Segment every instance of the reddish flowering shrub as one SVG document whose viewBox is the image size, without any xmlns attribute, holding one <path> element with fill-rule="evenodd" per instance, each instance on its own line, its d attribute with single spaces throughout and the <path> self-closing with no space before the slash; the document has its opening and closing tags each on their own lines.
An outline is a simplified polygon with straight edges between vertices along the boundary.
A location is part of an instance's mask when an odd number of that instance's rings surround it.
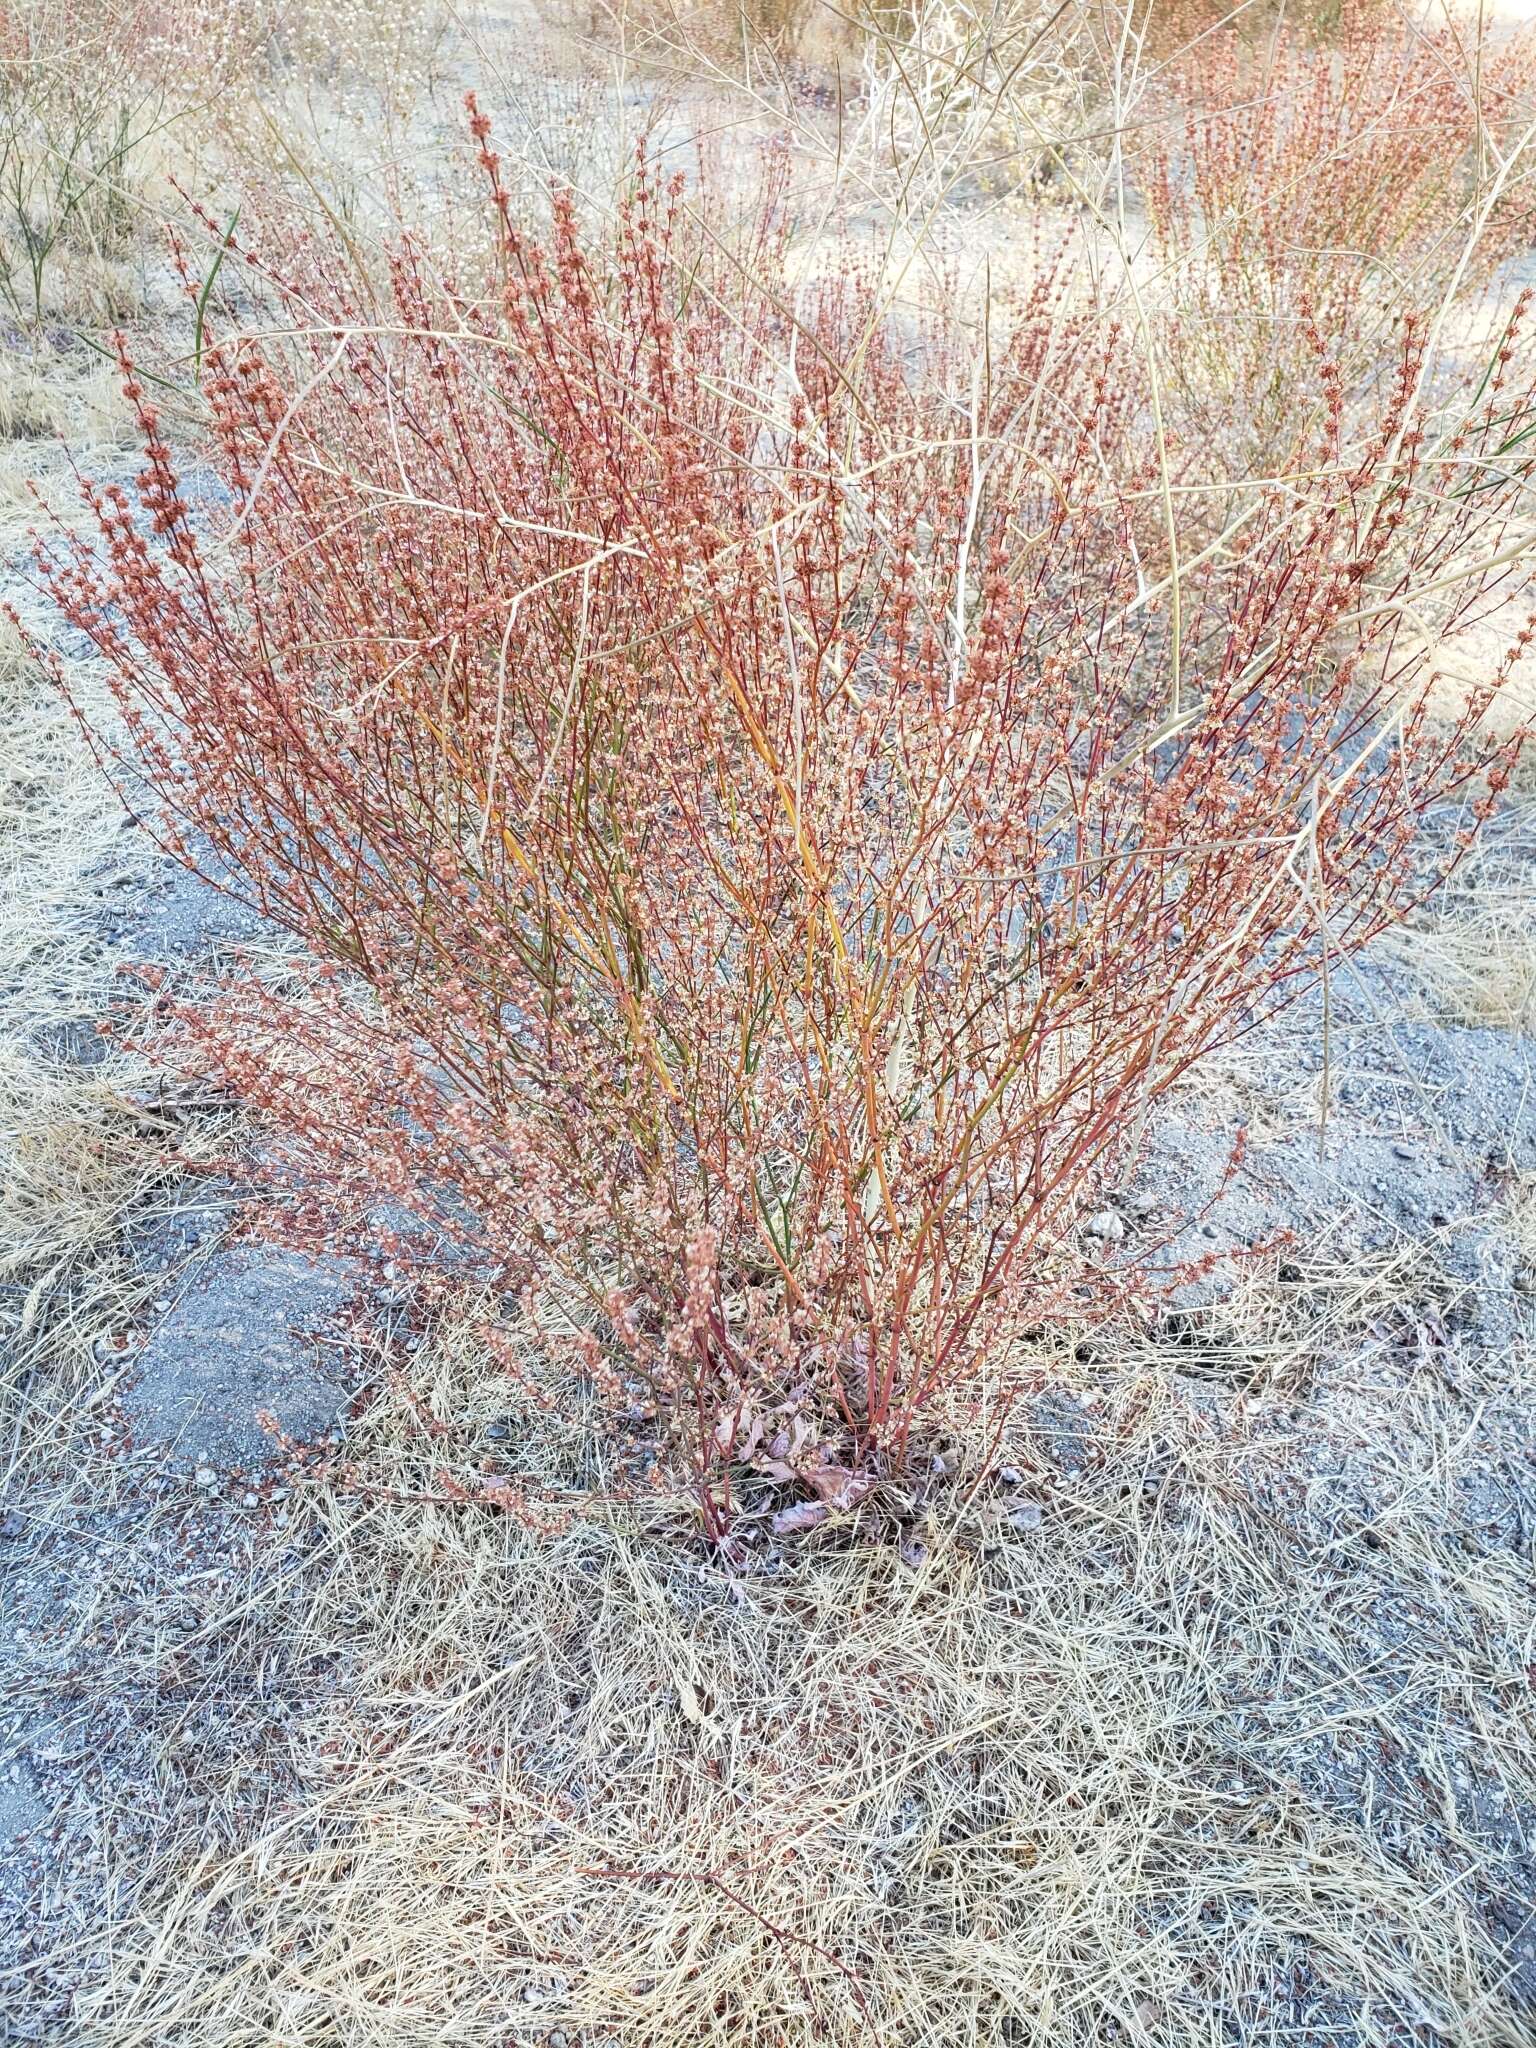
<svg viewBox="0 0 1536 2048">
<path fill-rule="evenodd" d="M 1414 696 L 1421 659 L 1398 640 L 1399 598 L 1498 544 L 1519 484 L 1479 466 L 1533 402 L 1501 364 L 1423 488 L 1418 341 L 1409 333 L 1369 431 L 1263 496 L 1227 552 L 1190 565 L 1175 608 L 1163 588 L 1164 506 L 1137 351 L 1046 283 L 1015 309 L 1011 338 L 976 363 L 937 319 L 916 336 L 857 277 L 797 289 L 770 222 L 742 249 L 640 175 L 611 236 L 586 238 L 565 206 L 542 243 L 517 230 L 477 118 L 500 226 L 504 281 L 480 300 L 431 275 L 415 242 L 399 246 L 390 309 L 353 304 L 323 256 L 287 286 L 293 347 L 229 332 L 206 347 L 206 392 L 228 508 L 206 541 L 136 378 L 149 456 L 137 492 L 94 491 L 98 533 L 40 551 L 52 590 L 110 662 L 132 746 L 181 832 L 199 834 L 316 956 L 294 986 L 247 987 L 203 1027 L 207 1056 L 290 1133 L 340 1223 L 385 1196 L 473 1243 L 527 1310 L 515 1367 L 546 1401 L 573 1359 L 611 1409 L 670 1440 L 715 1535 L 729 1527 L 743 1468 L 803 1490 L 802 1523 L 904 1461 L 927 1412 L 1007 1397 L 1024 1332 L 1098 1284 L 1078 1234 L 1084 1208 L 1127 1171 L 1148 1106 L 1198 1059 L 1388 923 L 1412 896 L 1415 826 L 1429 804 L 1501 784 L 1516 748 L 1478 736 L 1497 676 L 1455 730 L 1432 730 Z"/>
<path fill-rule="evenodd" d="M 1150 49 L 1165 58 L 1185 53 L 1199 38 L 1218 34 L 1235 37 L 1252 46 L 1272 38 L 1280 25 L 1303 34 L 1313 44 L 1326 45 L 1346 33 L 1359 31 L 1390 10 L 1390 0 L 1247 0 L 1145 0 L 1131 18 Z"/>
<path fill-rule="evenodd" d="M 1319 410 L 1318 357 L 1323 352 L 1362 385 L 1391 355 L 1385 339 L 1404 312 L 1435 313 L 1453 279 L 1462 290 L 1486 281 L 1505 258 L 1529 242 L 1535 221 L 1530 166 L 1514 143 L 1535 112 L 1536 40 L 1409 23 L 1357 6 L 1345 9 L 1336 47 L 1320 48 L 1299 32 L 1265 33 L 1252 48 L 1232 32 L 1200 39 L 1170 69 L 1170 122 L 1157 126 L 1142 176 L 1159 256 L 1170 267 L 1179 315 L 1168 334 L 1167 374 L 1189 432 L 1206 438 L 1220 461 L 1260 473 L 1294 458 L 1295 436 Z"/>
</svg>

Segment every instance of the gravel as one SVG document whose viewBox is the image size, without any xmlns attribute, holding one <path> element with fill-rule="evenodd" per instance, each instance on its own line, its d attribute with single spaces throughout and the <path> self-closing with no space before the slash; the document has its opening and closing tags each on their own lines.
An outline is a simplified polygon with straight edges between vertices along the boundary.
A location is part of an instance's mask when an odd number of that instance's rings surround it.
<svg viewBox="0 0 1536 2048">
<path fill-rule="evenodd" d="M 339 1258 L 312 1259 L 300 1252 L 260 1243 L 244 1242 L 215 1250 L 199 1264 L 157 1324 L 143 1349 L 125 1407 L 137 1441 L 157 1444 L 176 1465 L 251 1465 L 271 1456 L 271 1438 L 256 1418 L 269 1410 L 287 1435 L 305 1440 L 325 1432 L 341 1410 L 347 1389 L 317 1339 L 341 1313 L 358 1285 L 355 1268 Z"/>
</svg>

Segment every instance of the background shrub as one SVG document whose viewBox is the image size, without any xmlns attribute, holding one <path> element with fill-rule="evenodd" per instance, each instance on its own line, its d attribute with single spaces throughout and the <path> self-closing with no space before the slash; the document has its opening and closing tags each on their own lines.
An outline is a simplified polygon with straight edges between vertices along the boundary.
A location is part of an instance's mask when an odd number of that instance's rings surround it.
<svg viewBox="0 0 1536 2048">
<path fill-rule="evenodd" d="M 1142 172 L 1157 254 L 1171 279 L 1165 377 L 1192 445 L 1204 438 L 1219 472 L 1264 474 L 1291 459 L 1296 438 L 1325 402 L 1319 357 L 1335 361 L 1347 391 L 1391 375 L 1393 325 L 1408 313 L 1436 319 L 1448 299 L 1465 299 L 1487 284 L 1506 259 L 1529 243 L 1536 213 L 1525 133 L 1535 113 L 1536 41 L 1529 35 L 1494 40 L 1351 9 L 1335 44 L 1321 49 L 1300 30 L 1274 31 L 1256 48 L 1230 32 L 1198 41 L 1169 66 L 1172 118 L 1160 125 Z"/>
</svg>

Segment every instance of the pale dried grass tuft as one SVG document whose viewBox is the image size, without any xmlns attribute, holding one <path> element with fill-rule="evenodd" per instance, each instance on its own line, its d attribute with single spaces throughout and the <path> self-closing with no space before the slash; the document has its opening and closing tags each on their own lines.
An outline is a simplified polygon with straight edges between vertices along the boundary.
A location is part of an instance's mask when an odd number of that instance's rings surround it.
<svg viewBox="0 0 1536 2048">
<path fill-rule="evenodd" d="M 1388 940 L 1389 949 L 1423 978 L 1438 1009 L 1454 1023 L 1528 1033 L 1536 1029 L 1536 805 L 1524 797 L 1512 804 L 1464 867 L 1416 920 Z"/>
<path fill-rule="evenodd" d="M 0 1424 L 12 1462 L 41 1425 L 44 1444 L 67 1429 L 76 1400 L 96 1382 L 149 1283 L 136 1272 L 123 1241 L 124 1224 L 152 1193 L 162 1201 L 206 1146 L 198 1133 L 175 1160 L 168 1156 L 164 1131 L 138 1107 L 153 1070 L 141 1046 L 96 1032 L 120 1004 L 123 990 L 93 917 L 105 872 L 128 885 L 142 868 L 146 847 L 125 836 L 123 816 L 64 704 L 37 670 L 11 621 L 0 617 L 0 716 L 6 735 L 0 755 Z M 75 662 L 71 674 L 88 696 L 99 687 L 90 663 Z"/>
<path fill-rule="evenodd" d="M 107 1979 L 82 2014 L 80 2041 L 122 2048 L 460 2044 L 848 2044 L 1106 2043 L 1185 2048 L 1241 2020 L 1251 2043 L 1343 2038 L 1390 2015 L 1484 2048 L 1518 2039 L 1493 1940 L 1466 1886 L 1447 1881 L 1442 1831 L 1464 1846 L 1471 1825 L 1454 1758 L 1479 1745 L 1489 1783 L 1530 1799 L 1529 1695 L 1505 1685 L 1521 1600 L 1517 1572 L 1449 1548 L 1442 1507 L 1461 1445 L 1427 1416 L 1392 1449 L 1386 1555 L 1359 1549 L 1363 1512 L 1340 1481 L 1328 1522 L 1276 1515 L 1278 1475 L 1297 1446 L 1287 1394 L 1223 1400 L 1130 1355 L 1086 1399 L 1082 1452 L 1051 1458 L 1038 1427 L 1016 1437 L 1014 1482 L 966 1501 L 963 1464 L 948 1509 L 901 1552 L 845 1527 L 745 1578 L 703 1565 L 660 1526 L 588 1512 L 552 1538 L 443 1498 L 442 1473 L 509 1460 L 566 1487 L 569 1473 L 511 1392 L 489 1393 L 486 1360 L 465 1323 L 389 1373 L 348 1439 L 367 1491 L 311 1490 L 292 1541 L 311 1561 L 308 1625 L 282 1655 L 335 1678 L 283 1721 L 301 1792 L 290 1807 L 253 1818 L 233 1851 L 203 1854 L 190 1826 L 132 1886 Z M 1326 1349 L 1387 1304 L 1402 1275 L 1382 1269 L 1368 1286 L 1337 1273 L 1300 1345 Z M 1359 1743 L 1433 1795 L 1401 1794 L 1389 1825 L 1361 1810 L 1350 1773 Z"/>
</svg>

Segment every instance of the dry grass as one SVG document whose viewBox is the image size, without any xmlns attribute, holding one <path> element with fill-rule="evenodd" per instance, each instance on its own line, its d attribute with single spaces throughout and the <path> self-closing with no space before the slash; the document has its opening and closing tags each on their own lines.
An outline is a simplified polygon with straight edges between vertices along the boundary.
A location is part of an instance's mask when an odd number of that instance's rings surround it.
<svg viewBox="0 0 1536 2048">
<path fill-rule="evenodd" d="M 361 1502 L 321 1485 L 304 1503 L 311 1592 L 303 1630 L 272 1654 L 335 1681 L 283 1724 L 299 1790 L 228 1850 L 200 1855 L 190 1825 L 140 1877 L 78 2039 L 119 2048 L 347 2044 L 696 2043 L 1188 2044 L 1362 2038 L 1407 2021 L 1474 2048 L 1523 2038 L 1499 1994 L 1491 1937 L 1453 1871 L 1479 1861 L 1463 1757 L 1487 1796 L 1535 1797 L 1527 1694 L 1511 1661 L 1524 1596 L 1513 1560 L 1468 1559 L 1448 1546 L 1442 1516 L 1459 1449 L 1423 1388 L 1378 1368 L 1365 1398 L 1398 1422 L 1368 1506 L 1353 1479 L 1315 1474 L 1337 1497 L 1282 1523 L 1279 1472 L 1302 1445 L 1280 1400 L 1214 1401 L 1150 1364 L 1123 1358 L 1089 1397 L 1082 1448 L 1053 1456 L 1040 1430 L 1018 1437 L 1019 1482 L 952 1505 L 907 1555 L 836 1535 L 744 1580 L 689 1559 L 663 1529 L 590 1517 L 537 1544 L 507 1519 L 432 1500 L 439 1469 L 474 1470 L 506 1405 L 464 1331 L 443 1336 L 381 1393 L 348 1439 L 373 1488 Z M 1399 1298 L 1397 1272 L 1320 1290 L 1333 1337 Z M 1360 1811 L 1360 1770 L 1393 1803 L 1395 1836 Z M 521 1468 L 539 1448 L 514 1403 L 509 1448 Z"/>
<path fill-rule="evenodd" d="M 139 259 L 141 230 L 165 196 L 161 179 L 165 135 L 172 116 L 156 86 L 135 74 L 124 7 L 72 9 L 54 0 L 25 0 L 0 22 L 0 294 L 10 320 L 25 324 L 74 319 L 97 326 L 131 317 L 143 300 L 144 276 Z"/>
<path fill-rule="evenodd" d="M 1536 1176 L 1516 1176 L 1510 1195 L 1510 1210 L 1516 1243 L 1524 1263 L 1527 1281 L 1532 1292 L 1536 1290 Z"/>
<path fill-rule="evenodd" d="M 155 1071 L 131 1033 L 102 1038 L 95 1027 L 123 1007 L 124 988 L 96 923 L 105 897 L 124 901 L 144 882 L 150 848 L 127 824 L 63 701 L 43 682 L 9 619 L 0 622 L 0 1058 L 0 1359 L 0 1405 L 12 1481 L 24 1446 L 35 1456 L 68 1434 L 70 1412 L 119 1356 L 123 1331 L 151 1287 L 126 1254 L 124 1220 L 165 1199 L 184 1169 L 212 1156 L 213 1134 L 196 1134 L 177 1158 L 168 1157 L 161 1130 L 136 1107 Z M 97 374 L 67 363 L 35 385 L 50 425 L 113 419 Z M 11 449 L 0 449 L 0 539 L 13 546 L 27 509 L 18 487 L 26 472 Z M 38 481 L 61 493 L 69 489 L 63 456 L 38 464 Z M 71 673 L 89 698 L 102 687 L 91 663 L 76 659 Z M 37 618 L 38 599 L 13 583 L 10 598 Z"/>
<path fill-rule="evenodd" d="M 1457 876 L 1416 921 L 1390 942 L 1396 955 L 1423 977 L 1439 1010 L 1454 1022 L 1527 1034 L 1536 1029 L 1536 809 L 1527 798 L 1511 808 Z"/>
<path fill-rule="evenodd" d="M 4 495 L 14 503 L 27 503 L 26 523 L 35 519 L 35 506 L 18 486 L 43 483 L 48 471 L 62 478 L 68 467 L 60 458 L 65 450 L 102 452 L 131 446 L 135 425 L 121 391 L 121 377 L 115 366 L 85 349 L 62 354 L 44 347 L 10 351 L 0 358 L 0 470 L 5 473 Z M 15 526 L 0 527 L 0 539 L 9 546 L 17 537 Z M 5 441 L 23 444 L 62 443 L 64 447 L 2 446 Z"/>
</svg>

